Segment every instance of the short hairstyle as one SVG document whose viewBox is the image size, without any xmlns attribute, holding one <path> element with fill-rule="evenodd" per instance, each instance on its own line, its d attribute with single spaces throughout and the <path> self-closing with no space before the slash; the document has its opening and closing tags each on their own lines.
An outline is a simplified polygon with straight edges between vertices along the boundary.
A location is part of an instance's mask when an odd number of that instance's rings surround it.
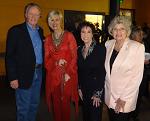
<svg viewBox="0 0 150 121">
<path fill-rule="evenodd" d="M 116 16 L 110 23 L 108 27 L 108 31 L 110 35 L 112 35 L 114 27 L 118 24 L 123 24 L 127 32 L 127 34 L 128 38 L 131 32 L 131 19 L 130 21 L 129 17 L 125 16 Z"/>
<path fill-rule="evenodd" d="M 40 10 L 38 11 L 41 11 L 41 9 L 39 5 L 35 3 L 29 3 L 25 6 L 24 10 L 24 14 L 29 13 L 27 12 L 31 9 L 29 8 L 35 7 Z"/>
<path fill-rule="evenodd" d="M 81 29 L 85 27 L 90 27 L 92 31 L 93 34 L 95 30 L 95 27 L 91 22 L 87 21 L 83 21 L 83 22 L 79 24 L 78 29 L 81 34 Z"/>
<path fill-rule="evenodd" d="M 142 28 L 139 26 L 133 26 L 132 29 L 130 36 L 130 39 L 134 40 L 135 37 L 137 33 L 143 32 Z"/>
<path fill-rule="evenodd" d="M 58 10 L 53 10 L 49 12 L 48 15 L 47 20 L 48 18 L 48 23 L 50 21 L 52 17 L 56 15 L 60 17 L 61 20 L 63 17 L 62 13 Z"/>
</svg>

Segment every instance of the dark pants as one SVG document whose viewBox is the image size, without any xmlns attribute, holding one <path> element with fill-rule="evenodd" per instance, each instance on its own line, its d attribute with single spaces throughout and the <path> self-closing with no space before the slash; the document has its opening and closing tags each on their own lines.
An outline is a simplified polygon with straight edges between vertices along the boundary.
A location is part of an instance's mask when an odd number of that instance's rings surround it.
<svg viewBox="0 0 150 121">
<path fill-rule="evenodd" d="M 132 112 L 132 116 L 133 120 L 139 119 L 138 118 L 140 111 L 140 107 L 142 102 L 142 98 L 143 96 L 148 97 L 149 93 L 148 95 L 149 91 L 148 92 L 149 88 L 148 90 L 149 86 L 148 88 L 149 84 L 148 86 L 149 77 L 150 75 L 149 74 L 150 72 L 146 72 L 149 71 L 150 71 L 150 70 L 144 70 L 144 73 L 143 78 L 141 84 L 139 88 L 139 92 L 137 100 L 136 109 Z"/>
<path fill-rule="evenodd" d="M 139 92 L 137 100 L 136 109 L 133 111 L 132 112 L 131 118 L 134 120 L 138 119 L 139 114 L 140 112 L 140 108 L 142 100 L 142 96 L 143 96 L 141 92 L 141 90 L 139 90 Z M 140 89 L 141 89 L 141 88 L 140 87 Z"/>
<path fill-rule="evenodd" d="M 84 96 L 83 101 L 83 108 L 82 106 L 83 110 L 83 121 L 101 121 L 102 119 L 102 110 L 103 104 L 101 103 L 100 107 L 97 107 L 93 106 L 93 101 L 91 100 L 91 96 L 87 97 L 89 96 Z"/>
<path fill-rule="evenodd" d="M 35 121 L 37 109 L 40 101 L 40 93 L 42 78 L 42 69 L 36 69 L 34 75 L 32 86 L 28 89 L 16 89 L 16 97 L 17 113 L 17 121 Z"/>
<path fill-rule="evenodd" d="M 119 114 L 115 113 L 116 112 L 112 109 L 108 109 L 109 119 L 109 121 L 129 121 L 130 119 L 131 113 L 122 113 L 120 112 Z"/>
<path fill-rule="evenodd" d="M 140 91 L 139 89 L 140 96 L 150 97 L 149 96 L 149 85 L 150 75 L 150 71 L 149 73 L 150 69 L 148 70 L 147 71 L 145 68 L 143 77 L 140 87 Z"/>
</svg>

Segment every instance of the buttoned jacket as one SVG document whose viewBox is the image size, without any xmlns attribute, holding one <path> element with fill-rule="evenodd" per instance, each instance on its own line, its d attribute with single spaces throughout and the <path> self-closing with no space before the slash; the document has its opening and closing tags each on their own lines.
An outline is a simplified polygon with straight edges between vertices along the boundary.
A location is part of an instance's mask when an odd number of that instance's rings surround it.
<svg viewBox="0 0 150 121">
<path fill-rule="evenodd" d="M 106 71 L 105 86 L 105 101 L 106 105 L 110 108 L 115 109 L 116 104 L 115 101 L 119 98 L 127 102 L 125 104 L 124 110 L 121 110 L 121 112 L 130 112 L 134 110 L 135 110 L 138 94 L 140 84 L 142 80 L 143 75 L 144 61 L 144 48 L 143 44 L 141 44 L 135 41 L 131 40 L 127 38 L 124 43 L 123 46 L 119 52 L 112 66 L 112 68 L 110 71 L 110 60 L 112 53 L 113 52 L 116 40 L 112 39 L 114 40 L 107 41 L 105 44 L 106 48 L 106 54 L 105 67 Z"/>
</svg>

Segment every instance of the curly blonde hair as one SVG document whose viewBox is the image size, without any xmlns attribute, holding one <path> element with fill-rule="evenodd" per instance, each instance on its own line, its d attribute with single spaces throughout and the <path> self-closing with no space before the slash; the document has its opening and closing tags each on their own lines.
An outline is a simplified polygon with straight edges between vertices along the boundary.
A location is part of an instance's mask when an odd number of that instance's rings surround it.
<svg viewBox="0 0 150 121">
<path fill-rule="evenodd" d="M 131 19 L 130 21 L 129 17 L 125 16 L 116 16 L 110 23 L 108 27 L 108 31 L 110 35 L 112 35 L 114 27 L 118 24 L 123 24 L 127 32 L 127 34 L 128 38 L 131 32 Z"/>
</svg>

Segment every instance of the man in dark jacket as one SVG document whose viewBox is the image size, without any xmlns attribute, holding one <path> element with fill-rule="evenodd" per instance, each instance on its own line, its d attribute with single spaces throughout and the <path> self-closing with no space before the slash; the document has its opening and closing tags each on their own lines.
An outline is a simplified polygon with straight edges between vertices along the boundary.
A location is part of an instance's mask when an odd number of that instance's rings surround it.
<svg viewBox="0 0 150 121">
<path fill-rule="evenodd" d="M 43 32 L 42 28 L 37 25 L 39 19 L 41 15 L 41 11 L 40 6 L 34 3 L 28 3 L 30 4 L 26 5 L 24 13 L 25 17 L 25 22 L 21 24 L 17 25 L 14 26 L 9 29 L 7 37 L 6 50 L 6 67 L 8 79 L 10 81 L 10 85 L 14 90 L 15 88 L 16 95 L 17 117 L 17 121 L 35 121 L 36 114 L 38 105 L 40 100 L 40 91 L 42 80 L 42 74 L 43 52 L 43 38 L 44 40 Z"/>
</svg>

